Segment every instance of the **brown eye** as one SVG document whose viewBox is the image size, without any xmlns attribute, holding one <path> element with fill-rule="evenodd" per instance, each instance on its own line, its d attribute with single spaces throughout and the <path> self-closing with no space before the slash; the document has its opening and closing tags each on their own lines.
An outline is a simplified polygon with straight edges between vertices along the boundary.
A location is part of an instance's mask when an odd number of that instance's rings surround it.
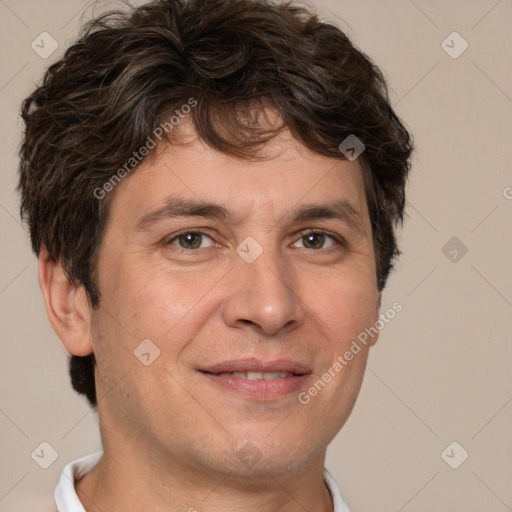
<svg viewBox="0 0 512 512">
<path fill-rule="evenodd" d="M 307 249 L 326 249 L 336 245 L 343 245 L 338 241 L 336 240 L 334 236 L 326 233 L 320 232 L 310 232 L 302 235 L 300 239 L 303 243 L 303 247 Z"/>
<path fill-rule="evenodd" d="M 180 234 L 179 234 L 168 241 L 166 245 L 176 245 L 182 249 L 186 249 L 193 250 L 202 248 L 201 245 L 205 238 L 211 240 L 209 236 L 203 233 L 199 232 L 185 232 Z M 212 246 L 211 242 L 208 246 Z"/>
</svg>

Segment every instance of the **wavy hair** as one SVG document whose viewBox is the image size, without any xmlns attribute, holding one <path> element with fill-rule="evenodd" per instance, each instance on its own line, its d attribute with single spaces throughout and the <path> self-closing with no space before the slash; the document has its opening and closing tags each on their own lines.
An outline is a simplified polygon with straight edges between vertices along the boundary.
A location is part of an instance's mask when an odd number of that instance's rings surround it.
<svg viewBox="0 0 512 512">
<path fill-rule="evenodd" d="M 48 69 L 40 86 L 22 103 L 22 116 L 25 127 L 20 153 L 19 180 L 22 219 L 28 224 L 33 251 L 38 254 L 43 246 L 62 264 L 73 286 L 83 285 L 92 308 L 98 308 L 101 298 L 95 277 L 95 264 L 113 193 L 99 201 L 93 192 L 103 185 L 174 111 L 193 97 L 198 103 L 189 115 L 199 138 L 217 150 L 241 158 L 257 158 L 264 144 L 286 127 L 298 141 L 319 154 L 344 160 L 338 146 L 349 135 L 356 135 L 366 146 L 361 158 L 376 258 L 377 286 L 382 291 L 399 253 L 394 232 L 403 219 L 405 188 L 413 148 L 411 136 L 392 109 L 382 73 L 363 52 L 357 49 L 340 29 L 320 19 L 310 8 L 293 2 L 276 3 L 269 0 L 155 0 L 137 8 L 106 13 L 84 25 L 78 40 L 68 48 L 64 56 Z M 69 370 L 73 387 L 95 406 L 97 402 L 94 380 L 94 354 L 84 357 L 70 356 Z M 264 105 L 276 110 L 282 123 L 272 129 L 262 127 L 256 120 Z M 172 131 L 167 137 L 169 144 L 179 143 Z"/>
</svg>

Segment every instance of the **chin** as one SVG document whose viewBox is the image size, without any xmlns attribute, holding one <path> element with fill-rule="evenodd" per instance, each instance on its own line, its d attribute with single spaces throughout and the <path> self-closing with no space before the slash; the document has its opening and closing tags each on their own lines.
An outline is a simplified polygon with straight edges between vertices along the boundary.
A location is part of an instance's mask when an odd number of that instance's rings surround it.
<svg viewBox="0 0 512 512">
<path fill-rule="evenodd" d="M 295 471 L 311 462 L 322 450 L 318 437 L 312 445 L 310 436 L 284 429 L 280 431 L 266 428 L 263 434 L 259 431 L 250 437 L 244 436 L 236 440 L 236 447 L 232 453 L 236 459 L 233 471 L 241 476 L 268 479 L 269 475 L 276 477 L 291 471 Z M 279 425 L 275 423 L 274 428 Z"/>
</svg>

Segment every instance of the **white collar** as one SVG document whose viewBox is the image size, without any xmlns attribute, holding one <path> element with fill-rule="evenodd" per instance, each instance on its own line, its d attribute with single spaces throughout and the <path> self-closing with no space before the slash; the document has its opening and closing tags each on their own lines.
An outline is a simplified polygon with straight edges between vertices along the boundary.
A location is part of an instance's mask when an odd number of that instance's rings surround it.
<svg viewBox="0 0 512 512">
<path fill-rule="evenodd" d="M 92 469 L 100 460 L 103 453 L 104 452 L 100 451 L 78 459 L 67 464 L 64 468 L 54 494 L 56 504 L 59 512 L 86 512 L 76 493 L 74 486 L 74 482 L 80 479 Z M 349 509 L 342 497 L 339 489 L 331 474 L 324 467 L 324 479 L 333 499 L 334 508 L 334 512 L 349 512 Z"/>
</svg>

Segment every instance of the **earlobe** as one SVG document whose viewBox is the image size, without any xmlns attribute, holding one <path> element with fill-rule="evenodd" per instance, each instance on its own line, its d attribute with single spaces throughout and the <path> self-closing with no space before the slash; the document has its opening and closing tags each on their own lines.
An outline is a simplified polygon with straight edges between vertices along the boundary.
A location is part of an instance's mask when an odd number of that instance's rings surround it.
<svg viewBox="0 0 512 512">
<path fill-rule="evenodd" d="M 86 356 L 93 352 L 89 327 L 91 312 L 83 286 L 75 288 L 66 276 L 61 262 L 52 257 L 44 246 L 40 252 L 38 266 L 39 282 L 45 303 L 48 317 L 55 331 L 68 351 L 73 355 Z"/>
</svg>

